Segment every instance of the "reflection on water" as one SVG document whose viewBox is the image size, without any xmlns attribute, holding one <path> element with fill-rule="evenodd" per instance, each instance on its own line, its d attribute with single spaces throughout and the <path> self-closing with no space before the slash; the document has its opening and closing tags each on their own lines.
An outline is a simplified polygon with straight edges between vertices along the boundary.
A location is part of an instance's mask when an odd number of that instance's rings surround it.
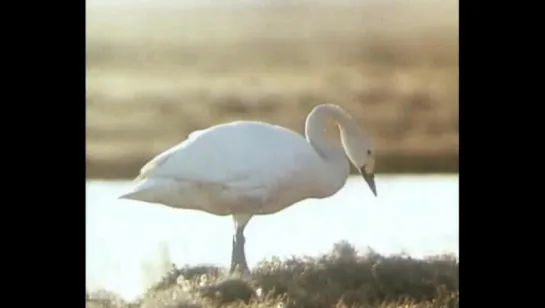
<svg viewBox="0 0 545 308">
<path fill-rule="evenodd" d="M 458 253 L 458 175 L 446 176 L 377 176 L 378 199 L 374 197 L 363 180 L 358 177 L 351 178 L 343 189 L 333 197 L 320 200 L 307 200 L 274 215 L 254 217 L 246 229 L 246 252 L 249 265 L 253 266 L 262 259 L 273 256 L 308 255 L 315 256 L 329 251 L 335 242 L 345 239 L 360 249 L 372 248 L 378 252 L 388 254 L 404 251 L 416 257 L 446 252 Z M 181 210 L 133 201 L 116 199 L 117 195 L 129 186 L 130 182 L 98 181 L 87 181 L 86 228 L 86 263 L 87 285 L 89 289 L 100 287 L 115 291 L 128 298 L 133 298 L 172 262 L 178 265 L 205 263 L 229 266 L 233 225 L 230 217 L 220 217 L 196 211 Z"/>
</svg>

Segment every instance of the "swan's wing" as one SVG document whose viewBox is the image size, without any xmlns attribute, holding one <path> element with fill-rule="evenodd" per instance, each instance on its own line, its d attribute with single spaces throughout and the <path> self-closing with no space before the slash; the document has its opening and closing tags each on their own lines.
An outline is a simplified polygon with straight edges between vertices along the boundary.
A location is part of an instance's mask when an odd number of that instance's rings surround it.
<svg viewBox="0 0 545 308">
<path fill-rule="evenodd" d="M 264 187 L 273 186 L 282 181 L 301 176 L 312 177 L 316 166 L 319 162 L 317 154 L 301 135 L 281 127 L 259 122 L 234 122 L 232 123 L 219 125 L 191 134 L 188 139 L 158 155 L 143 167 L 138 179 L 151 178 L 166 178 L 184 181 L 206 183 L 226 183 Z"/>
<path fill-rule="evenodd" d="M 135 178 L 135 182 L 141 180 L 147 177 L 154 172 L 155 169 L 159 168 L 165 164 L 169 159 L 176 156 L 176 154 L 182 151 L 187 147 L 201 135 L 205 133 L 207 129 L 203 130 L 200 130 L 190 133 L 187 139 L 175 145 L 161 153 L 157 155 L 153 158 L 141 168 L 139 175 Z"/>
</svg>

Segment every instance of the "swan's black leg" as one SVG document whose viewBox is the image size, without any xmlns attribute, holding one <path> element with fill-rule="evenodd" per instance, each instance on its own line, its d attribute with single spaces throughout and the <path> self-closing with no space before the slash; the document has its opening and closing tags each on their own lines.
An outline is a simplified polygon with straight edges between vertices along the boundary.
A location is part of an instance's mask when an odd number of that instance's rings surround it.
<svg viewBox="0 0 545 308">
<path fill-rule="evenodd" d="M 235 234 L 233 237 L 233 242 L 231 264 L 230 273 L 233 273 L 238 268 L 239 272 L 245 273 L 250 272 L 246 260 L 244 247 L 245 243 L 244 232 L 245 225 L 241 225 L 236 228 Z"/>
</svg>

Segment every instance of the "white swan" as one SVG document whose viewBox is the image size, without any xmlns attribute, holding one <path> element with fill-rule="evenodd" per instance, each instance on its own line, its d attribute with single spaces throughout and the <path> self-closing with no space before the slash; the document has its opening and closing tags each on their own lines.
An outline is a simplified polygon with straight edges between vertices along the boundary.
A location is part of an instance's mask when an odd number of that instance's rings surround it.
<svg viewBox="0 0 545 308">
<path fill-rule="evenodd" d="M 323 198 L 333 195 L 343 187 L 349 174 L 348 157 L 361 173 L 375 196 L 377 195 L 374 179 L 374 159 L 371 142 L 348 113 L 336 105 L 326 104 L 315 107 L 307 117 L 305 129 L 306 138 L 295 132 L 282 127 L 260 122 L 240 121 L 218 125 L 191 133 L 188 139 L 160 154 L 145 165 L 136 179 L 138 184 L 119 198 L 155 203 L 175 208 L 199 210 L 217 215 L 232 215 L 235 226 L 231 265 L 231 273 L 238 267 L 241 271 L 248 271 L 244 250 L 244 229 L 252 216 L 270 214 L 280 211 L 299 201 L 309 198 Z M 339 128 L 343 148 L 326 141 L 324 134 L 327 119 L 335 120 Z"/>
</svg>

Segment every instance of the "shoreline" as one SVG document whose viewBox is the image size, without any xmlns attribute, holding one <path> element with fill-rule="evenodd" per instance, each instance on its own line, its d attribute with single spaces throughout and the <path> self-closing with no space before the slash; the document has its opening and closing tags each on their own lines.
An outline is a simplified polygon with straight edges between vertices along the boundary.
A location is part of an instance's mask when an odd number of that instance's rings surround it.
<svg viewBox="0 0 545 308">
<path fill-rule="evenodd" d="M 459 158 L 457 152 L 450 155 L 415 155 L 411 156 L 407 155 L 382 155 L 377 157 L 377 174 L 410 174 L 455 173 L 459 173 Z M 141 167 L 151 159 L 151 157 L 138 157 L 122 161 L 116 160 L 100 160 L 86 159 L 86 179 L 127 180 L 134 179 L 138 174 Z M 352 174 L 357 174 L 356 170 L 352 168 Z"/>
</svg>

